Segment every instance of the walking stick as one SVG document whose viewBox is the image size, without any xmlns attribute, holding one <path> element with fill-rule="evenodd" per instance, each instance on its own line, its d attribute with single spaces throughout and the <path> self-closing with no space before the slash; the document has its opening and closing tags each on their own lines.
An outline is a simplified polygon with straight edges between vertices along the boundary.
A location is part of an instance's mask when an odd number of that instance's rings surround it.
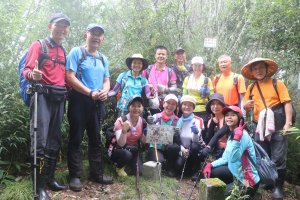
<svg viewBox="0 0 300 200">
<path fill-rule="evenodd" d="M 162 200 L 166 199 L 165 198 L 165 195 L 163 191 L 162 183 L 161 170 L 161 165 L 159 165 L 158 156 L 156 143 L 155 141 L 154 146 L 155 152 L 157 164 L 158 172 L 158 174 L 160 182 L 161 197 Z"/>
<path fill-rule="evenodd" d="M 140 141 L 138 141 L 138 150 L 137 154 L 136 169 L 136 188 L 138 195 L 139 200 L 142 200 L 142 196 L 140 191 L 140 187 L 138 186 L 140 186 L 140 182 L 139 171 L 140 170 L 139 167 L 139 155 L 140 145 Z"/>
<path fill-rule="evenodd" d="M 104 189 L 104 184 L 103 182 L 104 172 L 103 153 L 103 146 L 101 136 L 102 129 L 103 119 L 101 111 L 101 102 L 100 100 L 95 102 L 96 103 L 96 107 L 98 116 L 99 124 L 99 130 L 100 146 L 100 155 L 101 159 L 100 157 L 102 163 L 101 166 L 101 180 L 102 178 L 101 190 L 103 193 Z M 98 106 L 98 110 L 97 108 Z"/>
<path fill-rule="evenodd" d="M 37 101 L 38 93 L 36 89 L 34 84 L 33 90 L 34 88 L 34 120 L 33 124 L 34 130 L 34 162 L 34 189 L 33 196 L 34 194 L 34 199 L 38 199 L 37 190 L 37 172 L 36 170 L 37 166 L 37 149 L 36 151 L 37 145 Z"/>
<path fill-rule="evenodd" d="M 181 184 L 181 182 L 183 178 L 183 176 L 185 169 L 188 157 L 186 157 L 185 160 L 183 168 L 179 182 L 176 192 L 174 200 L 175 199 L 176 200 L 178 196 L 178 194 Z"/>
<path fill-rule="evenodd" d="M 249 114 L 250 116 L 251 130 L 250 136 L 253 138 L 254 134 L 253 119 L 253 108 L 251 108 Z M 249 100 L 252 100 L 253 99 L 253 95 L 252 93 L 249 97 Z"/>
</svg>

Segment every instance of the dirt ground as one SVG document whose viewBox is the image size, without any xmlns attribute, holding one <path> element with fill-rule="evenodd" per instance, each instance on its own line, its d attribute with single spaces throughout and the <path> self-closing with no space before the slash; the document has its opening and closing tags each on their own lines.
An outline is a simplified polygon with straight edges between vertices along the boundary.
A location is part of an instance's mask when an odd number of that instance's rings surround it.
<svg viewBox="0 0 300 200">
<path fill-rule="evenodd" d="M 123 191 L 124 186 L 120 183 L 116 182 L 113 184 L 108 186 L 104 185 L 104 189 L 100 184 L 98 184 L 88 181 L 82 183 L 84 186 L 82 192 L 76 192 L 69 190 L 57 192 L 50 192 L 52 199 L 57 200 L 77 200 L 81 199 L 88 200 L 109 200 L 120 199 L 124 194 L 124 189 Z M 299 195 L 300 190 L 300 186 L 296 186 L 285 183 L 285 187 L 284 200 L 297 200 L 297 190 Z M 194 183 L 189 179 L 182 179 L 182 187 L 180 188 L 178 196 L 183 199 L 187 199 L 192 187 Z M 271 200 L 271 191 L 264 191 L 259 199 L 264 200 Z M 191 200 L 195 200 L 199 199 L 199 190 L 198 185 L 193 191 L 192 195 Z M 159 199 L 159 197 L 155 196 L 145 196 L 145 194 L 142 194 L 142 199 L 146 200 Z M 173 199 L 174 197 L 170 198 L 165 199 Z"/>
</svg>

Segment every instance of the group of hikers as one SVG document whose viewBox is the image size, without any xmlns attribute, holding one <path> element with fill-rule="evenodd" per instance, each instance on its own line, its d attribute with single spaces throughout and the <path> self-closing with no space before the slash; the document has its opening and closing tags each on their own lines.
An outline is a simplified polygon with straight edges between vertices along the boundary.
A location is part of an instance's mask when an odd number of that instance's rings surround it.
<svg viewBox="0 0 300 200">
<path fill-rule="evenodd" d="M 287 149 L 287 139 L 279 132 L 288 130 L 292 125 L 292 103 L 285 84 L 281 80 L 271 79 L 278 69 L 276 61 L 265 58 L 255 58 L 242 67 L 241 74 L 235 73 L 231 70 L 232 62 L 231 57 L 227 55 L 220 56 L 217 61 L 220 73 L 211 79 L 205 75 L 206 66 L 202 57 L 196 56 L 191 59 L 191 65 L 187 64 L 186 51 L 182 48 L 176 49 L 173 53 L 175 64 L 168 67 L 166 63 L 169 53 L 167 48 L 161 45 L 155 48 L 155 63 L 150 65 L 141 54 L 134 54 L 125 61 L 129 70 L 119 75 L 113 88 L 110 90 L 110 82 L 109 63 L 107 57 L 98 51 L 104 39 L 104 27 L 99 24 L 89 24 L 84 31 L 85 47 L 73 47 L 66 57 L 62 43 L 70 31 L 70 20 L 64 13 L 55 13 L 49 20 L 50 37 L 44 38 L 48 49 L 48 57 L 41 61 L 42 44 L 38 40 L 30 45 L 23 76 L 33 84 L 38 83 L 43 87 L 37 91 L 37 102 L 32 96 L 30 104 L 30 119 L 31 153 L 33 159 L 35 153 L 37 161 L 35 166 L 32 158 L 32 169 L 36 169 L 36 189 L 35 194 L 37 199 L 50 199 L 45 187 L 55 191 L 63 190 L 68 187 L 55 181 L 54 174 L 61 144 L 61 129 L 65 108 L 66 84 L 69 90 L 68 97 L 67 117 L 70 126 L 67 159 L 69 174 L 69 188 L 74 191 L 81 191 L 83 186 L 81 180 L 83 169 L 81 146 L 85 131 L 88 137 L 89 180 L 104 184 L 114 183 L 112 177 L 103 175 L 103 163 L 101 149 L 101 137 L 99 133 L 105 116 L 105 102 L 109 97 L 118 96 L 117 111 L 117 118 L 114 124 L 114 137 L 107 151 L 110 159 L 116 166 L 117 176 L 126 176 L 130 173 L 142 175 L 142 158 L 139 154 L 139 143 L 146 144 L 147 125 L 174 126 L 173 143 L 168 145 L 158 144 L 147 144 L 146 160 L 160 162 L 169 176 L 178 176 L 184 170 L 196 181 L 201 170 L 201 178 L 217 177 L 228 185 L 236 179 L 240 185 L 247 187 L 246 192 L 252 199 L 261 182 L 257 169 L 250 160 L 257 161 L 251 136 L 263 147 L 276 165 L 278 176 L 274 186 L 266 186 L 273 190 L 272 196 L 276 199 L 283 199 L 283 185 L 286 171 Z M 278 120 L 271 109 L 278 105 L 283 105 L 285 118 Z M 251 117 L 251 131 L 245 122 L 247 115 Z M 246 89 L 244 78 L 254 81 Z M 213 155 L 214 162 L 205 162 L 209 155 Z M 37 111 L 37 123 L 34 127 L 34 115 Z M 36 142 L 34 138 L 35 130 L 37 134 Z"/>
</svg>

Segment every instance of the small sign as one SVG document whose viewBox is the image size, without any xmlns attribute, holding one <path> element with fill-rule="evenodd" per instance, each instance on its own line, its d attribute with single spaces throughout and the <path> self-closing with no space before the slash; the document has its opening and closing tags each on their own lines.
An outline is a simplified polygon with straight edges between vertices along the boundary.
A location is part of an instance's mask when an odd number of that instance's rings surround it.
<svg viewBox="0 0 300 200">
<path fill-rule="evenodd" d="M 146 143 L 150 143 L 155 144 L 153 143 L 162 144 L 173 144 L 174 127 L 170 126 L 158 125 L 149 125 L 148 124 L 147 129 Z"/>
<path fill-rule="evenodd" d="M 204 41 L 204 47 L 209 48 L 216 48 L 217 44 L 217 39 L 215 38 L 205 38 Z"/>
</svg>

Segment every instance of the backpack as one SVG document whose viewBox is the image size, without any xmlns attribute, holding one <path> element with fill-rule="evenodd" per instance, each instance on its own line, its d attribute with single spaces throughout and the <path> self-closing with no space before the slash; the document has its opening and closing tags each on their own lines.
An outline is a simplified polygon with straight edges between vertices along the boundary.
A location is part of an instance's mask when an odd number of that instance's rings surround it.
<svg viewBox="0 0 300 200">
<path fill-rule="evenodd" d="M 86 51 L 85 47 L 81 46 L 82 47 L 79 47 L 81 51 L 82 55 L 82 56 L 79 60 L 77 64 L 78 68 L 77 72 L 80 78 L 82 77 L 82 70 L 81 66 L 83 62 L 87 59 L 87 49 Z M 103 66 L 105 66 L 104 59 L 103 60 L 103 55 L 99 52 L 98 51 L 99 55 L 100 56 L 95 57 L 95 58 L 100 60 L 101 61 Z"/>
<path fill-rule="evenodd" d="M 109 156 L 111 156 L 111 154 L 113 150 L 116 146 L 117 145 L 116 140 L 116 138 L 114 130 L 114 126 L 112 126 L 108 128 L 105 131 L 105 146 L 108 150 L 108 151 Z M 143 122 L 142 130 L 144 131 L 146 129 L 147 125 L 146 119 L 142 118 Z M 123 123 L 124 122 L 127 120 L 127 116 L 125 115 L 124 114 L 121 118 Z"/>
<path fill-rule="evenodd" d="M 250 156 L 248 152 L 247 151 L 247 155 L 249 159 L 252 164 L 256 169 L 260 178 L 260 183 L 262 183 L 268 185 L 274 185 L 276 180 L 278 177 L 277 169 L 276 168 L 276 164 L 270 159 L 268 155 L 265 151 L 258 143 L 253 140 L 252 141 L 254 146 L 256 159 L 256 164 Z"/>
<path fill-rule="evenodd" d="M 240 104 L 240 97 L 238 89 L 238 75 L 235 73 L 234 72 L 233 79 L 233 85 L 235 86 L 238 96 L 238 100 Z M 218 74 L 215 78 L 213 83 L 214 93 L 217 93 L 216 88 L 218 82 L 221 76 L 221 74 Z"/>
<path fill-rule="evenodd" d="M 24 77 L 23 72 L 24 69 L 26 64 L 26 60 L 28 55 L 28 50 L 27 50 L 21 59 L 18 65 L 19 82 L 20 94 L 21 97 L 25 105 L 29 107 L 30 105 L 31 94 L 27 92 L 30 84 L 28 80 Z M 45 39 L 41 39 L 37 41 L 41 44 L 42 50 L 38 58 L 38 67 L 40 70 L 42 66 L 43 66 L 47 59 L 51 59 L 48 54 L 48 47 L 46 43 Z M 58 62 L 57 60 L 53 60 L 53 62 Z"/>
<path fill-rule="evenodd" d="M 283 127 L 285 123 L 285 114 L 284 105 L 281 103 L 272 107 L 271 108 L 271 109 L 274 113 L 274 117 L 276 129 Z M 296 121 L 296 117 L 297 113 L 294 104 L 292 104 L 292 123 L 293 125 Z M 273 78 L 275 79 L 272 79 L 272 83 L 275 91 L 277 95 L 278 99 L 280 99 L 277 87 L 277 79 Z M 256 82 L 255 82 L 251 84 L 250 89 L 250 96 L 252 95 L 252 91 Z"/>
</svg>

